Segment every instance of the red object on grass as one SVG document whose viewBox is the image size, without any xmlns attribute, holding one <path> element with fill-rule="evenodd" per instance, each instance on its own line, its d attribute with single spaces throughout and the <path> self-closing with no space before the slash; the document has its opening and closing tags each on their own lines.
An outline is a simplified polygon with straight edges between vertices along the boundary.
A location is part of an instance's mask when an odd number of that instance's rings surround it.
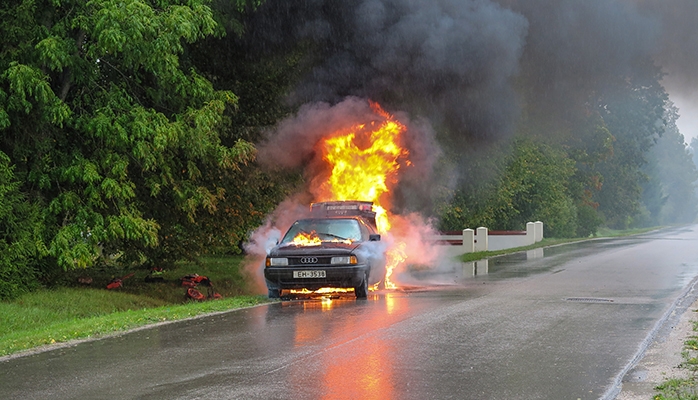
<svg viewBox="0 0 698 400">
<path fill-rule="evenodd" d="M 131 277 L 136 274 L 134 273 L 130 273 L 120 278 L 115 278 L 105 287 L 108 289 L 115 289 L 123 286 L 123 280 L 124 280 Z"/>
<path fill-rule="evenodd" d="M 208 277 L 195 274 L 190 274 L 181 278 L 182 286 L 188 287 L 185 298 L 200 301 L 210 299 L 220 299 L 223 297 L 214 291 L 213 285 Z M 206 295 L 194 288 L 199 285 L 207 287 L 207 293 Z"/>
<path fill-rule="evenodd" d="M 119 278 L 115 278 L 105 287 L 108 289 L 114 289 L 118 288 L 122 286 L 122 280 Z"/>
<path fill-rule="evenodd" d="M 186 293 L 187 298 L 189 298 L 197 301 L 201 301 L 206 299 L 206 298 L 203 293 L 193 288 L 189 288 Z"/>
</svg>

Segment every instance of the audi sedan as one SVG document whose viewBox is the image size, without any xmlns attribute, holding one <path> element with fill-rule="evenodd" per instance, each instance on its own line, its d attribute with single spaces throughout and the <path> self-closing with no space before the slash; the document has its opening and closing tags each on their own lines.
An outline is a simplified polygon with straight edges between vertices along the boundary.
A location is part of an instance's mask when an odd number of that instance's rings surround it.
<svg viewBox="0 0 698 400">
<path fill-rule="evenodd" d="M 350 216 L 300 219 L 291 226 L 278 245 L 272 249 L 266 259 L 264 274 L 270 298 L 279 298 L 284 290 L 297 289 L 317 290 L 321 288 L 353 288 L 357 298 L 366 298 L 369 286 L 382 281 L 384 274 L 384 264 L 383 247 L 380 243 L 380 235 L 376 233 L 375 220 L 357 215 Z"/>
</svg>

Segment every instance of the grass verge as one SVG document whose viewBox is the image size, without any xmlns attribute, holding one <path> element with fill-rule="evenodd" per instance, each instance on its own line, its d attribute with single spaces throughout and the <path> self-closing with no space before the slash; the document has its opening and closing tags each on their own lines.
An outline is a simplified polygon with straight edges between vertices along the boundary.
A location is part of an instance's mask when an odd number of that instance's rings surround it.
<svg viewBox="0 0 698 400">
<path fill-rule="evenodd" d="M 243 257 L 230 256 L 226 257 L 205 257 L 194 263 L 179 263 L 158 276 L 163 280 L 147 283 L 145 277 L 151 276 L 148 271 L 135 271 L 135 275 L 123 281 L 123 287 L 113 290 L 105 290 L 106 286 L 114 277 L 126 275 L 125 271 L 109 271 L 89 270 L 66 274 L 58 287 L 29 293 L 11 301 L 0 302 L 0 357 L 41 346 L 79 339 L 93 338 L 165 321 L 172 321 L 200 315 L 245 307 L 267 302 L 266 296 L 252 295 L 247 287 L 249 281 L 241 265 Z M 184 296 L 186 289 L 181 286 L 180 277 L 194 273 L 210 277 L 216 291 L 222 295 L 222 299 L 201 302 L 187 301 Z M 88 286 L 78 285 L 78 278 L 90 278 L 93 282 Z"/>
<path fill-rule="evenodd" d="M 21 307 L 3 304 L 0 307 L 0 324 L 4 325 L 0 332 L 0 356 L 8 355 L 21 351 L 41 346 L 78 339 L 84 339 L 102 336 L 160 322 L 179 320 L 209 313 L 229 310 L 258 304 L 268 301 L 264 296 L 238 296 L 233 298 L 197 303 L 162 306 L 154 308 L 131 309 L 90 317 L 70 317 L 65 314 L 52 315 L 47 318 L 52 313 L 42 308 L 32 308 L 27 310 L 34 315 L 40 314 L 47 322 L 42 324 L 11 321 L 15 315 L 26 310 Z M 58 291 L 61 295 L 69 298 L 84 296 L 78 289 L 66 289 Z"/>
<path fill-rule="evenodd" d="M 561 244 L 576 242 L 586 240 L 581 238 L 571 239 L 548 239 L 544 238 L 541 242 L 536 243 L 532 245 L 495 251 L 485 251 L 469 253 L 466 253 L 458 257 L 462 262 L 468 262 L 482 260 L 488 258 L 517 252 L 530 250 L 538 248 L 551 246 Z"/>
</svg>

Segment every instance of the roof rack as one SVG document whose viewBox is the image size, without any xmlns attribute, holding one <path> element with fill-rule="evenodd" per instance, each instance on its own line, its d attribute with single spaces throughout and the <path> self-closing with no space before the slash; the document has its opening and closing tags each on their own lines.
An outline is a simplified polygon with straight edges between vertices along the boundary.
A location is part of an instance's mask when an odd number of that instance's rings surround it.
<svg viewBox="0 0 698 400">
<path fill-rule="evenodd" d="M 325 217 L 358 216 L 368 219 L 371 223 L 375 225 L 375 218 L 376 214 L 373 210 L 373 203 L 366 201 L 331 201 L 327 202 L 311 203 L 311 213 L 313 217 Z"/>
</svg>

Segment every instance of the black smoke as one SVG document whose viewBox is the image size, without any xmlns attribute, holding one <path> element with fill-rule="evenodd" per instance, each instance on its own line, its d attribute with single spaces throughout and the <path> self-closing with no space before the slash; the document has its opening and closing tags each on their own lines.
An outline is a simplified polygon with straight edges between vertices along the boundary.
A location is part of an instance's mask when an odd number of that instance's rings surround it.
<svg viewBox="0 0 698 400">
<path fill-rule="evenodd" d="M 525 42 L 527 23 L 524 17 L 488 0 L 366 0 L 362 1 L 310 0 L 299 1 L 271 0 L 264 3 L 248 27 L 258 46 L 275 51 L 301 45 L 313 56 L 306 58 L 307 72 L 289 96 L 289 101 L 297 105 L 316 102 L 338 103 L 348 96 L 367 98 L 378 102 L 389 111 L 406 111 L 414 117 L 424 117 L 443 130 L 457 137 L 485 139 L 510 135 L 518 112 L 517 99 L 510 81 L 518 73 L 519 59 Z"/>
<path fill-rule="evenodd" d="M 695 20 L 698 13 L 698 2 L 691 0 L 502 0 L 372 0 L 350 1 L 320 0 L 268 0 L 246 24 L 252 47 L 275 51 L 300 47 L 305 51 L 304 74 L 287 99 L 295 105 L 320 101 L 335 104 L 350 96 L 373 99 L 392 111 L 400 110 L 429 119 L 438 130 L 450 136 L 489 140 L 510 135 L 519 117 L 521 92 L 547 99 L 549 105 L 559 104 L 595 90 L 602 90 L 612 79 L 632 73 L 650 60 L 663 69 L 672 88 L 693 94 L 698 80 L 698 37 Z"/>
<path fill-rule="evenodd" d="M 698 85 L 698 25 L 697 21 L 698 13 L 698 2 L 691 0 L 673 0 L 669 2 L 658 0 L 635 0 L 639 11 L 652 20 L 657 29 L 655 31 L 657 40 L 653 49 L 653 55 L 655 59 L 662 67 L 667 75 L 665 80 L 670 83 L 671 88 L 694 96 Z"/>
<path fill-rule="evenodd" d="M 690 0 L 489 0 L 268 0 L 247 20 L 249 47 L 273 54 L 296 51 L 303 55 L 299 67 L 299 78 L 285 100 L 295 108 L 301 108 L 301 119 L 323 107 L 337 110 L 347 98 L 372 99 L 391 113 L 404 112 L 421 127 L 411 133 L 416 144 L 421 134 L 429 145 L 422 153 L 437 152 L 432 135 L 451 157 L 451 164 L 443 169 L 439 184 L 482 174 L 467 171 L 487 162 L 486 145 L 511 136 L 523 118 L 555 121 L 545 134 L 552 135 L 574 125 L 591 97 L 629 76 L 650 75 L 647 70 L 659 68 L 666 74 L 664 83 L 687 96 L 694 95 L 698 77 L 698 36 L 695 26 L 698 2 Z M 435 181 L 426 171 L 397 189 L 428 196 Z M 305 145 L 288 137 L 287 120 L 279 131 L 285 141 L 301 148 Z M 435 165 L 435 157 L 424 156 L 424 165 L 430 168 Z M 293 128 L 302 135 L 318 131 L 301 128 Z M 278 164 L 284 157 L 274 156 L 270 162 Z M 418 208 L 428 203 L 420 196 Z M 259 153 L 264 157 L 268 148 Z"/>
</svg>

